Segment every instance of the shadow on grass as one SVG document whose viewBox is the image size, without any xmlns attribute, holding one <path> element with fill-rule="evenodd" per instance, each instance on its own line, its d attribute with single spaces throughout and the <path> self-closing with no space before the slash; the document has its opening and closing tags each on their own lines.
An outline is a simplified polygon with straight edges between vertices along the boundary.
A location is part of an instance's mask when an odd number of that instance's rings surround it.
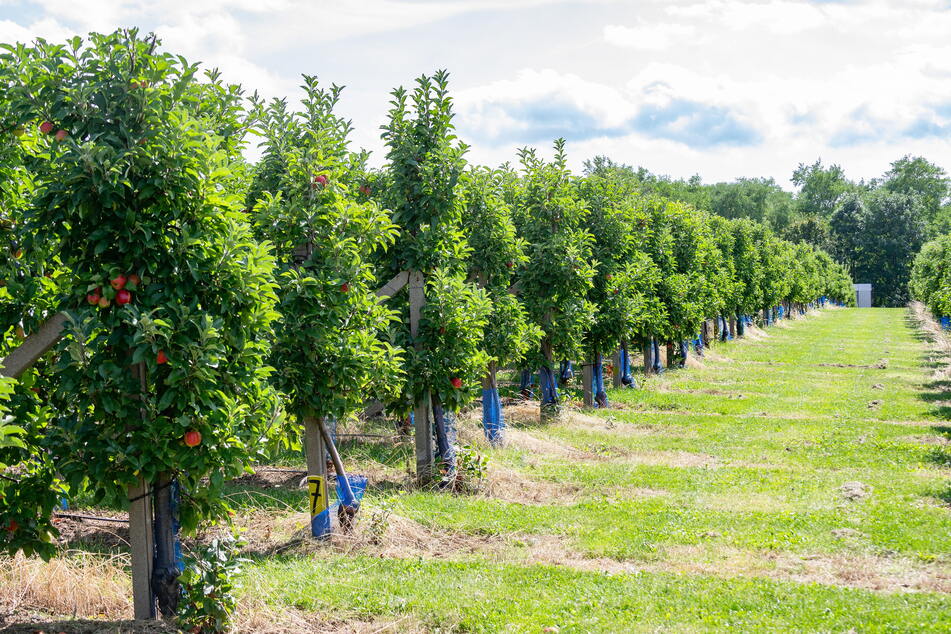
<svg viewBox="0 0 951 634">
<path fill-rule="evenodd" d="M 943 468 L 951 468 L 951 449 L 941 448 L 935 448 L 927 453 L 925 456 L 926 461 Z"/>
</svg>

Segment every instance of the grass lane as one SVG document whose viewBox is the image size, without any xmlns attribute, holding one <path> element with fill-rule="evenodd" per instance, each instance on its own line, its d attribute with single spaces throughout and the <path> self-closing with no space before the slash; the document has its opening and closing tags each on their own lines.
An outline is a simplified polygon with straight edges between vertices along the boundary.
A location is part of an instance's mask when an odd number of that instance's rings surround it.
<svg viewBox="0 0 951 634">
<path fill-rule="evenodd" d="M 399 479 L 405 455 L 365 450 L 356 454 L 384 486 L 369 493 L 364 517 L 381 508 L 415 524 L 434 543 L 376 556 L 358 548 L 345 556 L 329 551 L 256 559 L 246 576 L 270 603 L 319 613 L 327 618 L 402 619 L 406 629 L 456 628 L 462 631 L 537 631 L 550 624 L 567 631 L 633 631 L 666 627 L 691 630 L 708 628 L 888 631 L 946 631 L 951 629 L 951 475 L 945 384 L 932 374 L 948 361 L 934 354 L 905 309 L 829 310 L 714 349 L 701 367 L 650 378 L 642 389 L 609 392 L 617 408 L 569 415 L 563 422 L 545 427 L 510 410 L 511 442 L 503 449 L 480 448 L 492 461 L 491 477 L 508 482 L 506 493 L 459 496 L 419 491 L 400 495 L 384 481 Z M 386 520 L 376 520 L 376 529 L 387 531 Z M 295 504 L 293 492 L 280 503 Z"/>
</svg>

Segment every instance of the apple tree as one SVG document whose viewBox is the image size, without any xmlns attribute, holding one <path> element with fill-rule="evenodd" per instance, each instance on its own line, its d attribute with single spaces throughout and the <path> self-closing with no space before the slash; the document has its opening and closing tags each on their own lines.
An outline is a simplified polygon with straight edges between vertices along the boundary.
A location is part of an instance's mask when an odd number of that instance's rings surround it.
<svg viewBox="0 0 951 634">
<path fill-rule="evenodd" d="M 273 383 L 287 398 L 287 409 L 298 418 L 343 418 L 357 411 L 369 396 L 391 394 L 400 377 L 398 350 L 384 340 L 395 314 L 377 301 L 373 258 L 391 246 L 397 233 L 385 210 L 371 200 L 357 200 L 360 184 L 354 181 L 352 158 L 347 148 L 350 125 L 332 112 L 341 94 L 339 88 L 322 89 L 314 77 L 305 77 L 303 112 L 288 112 L 285 101 L 255 102 L 256 132 L 263 137 L 264 154 L 248 197 L 256 233 L 275 246 L 280 273 L 278 280 L 278 319 L 271 360 L 275 369 Z"/>
<path fill-rule="evenodd" d="M 658 340 L 683 342 L 695 336 L 706 316 L 719 313 L 722 300 L 717 287 L 717 270 L 719 254 L 714 243 L 706 217 L 685 204 L 656 197 L 644 198 L 642 203 L 649 213 L 652 232 L 647 248 L 648 253 L 660 272 L 660 281 L 656 288 L 656 294 L 663 308 L 664 319 L 651 335 Z"/>
<path fill-rule="evenodd" d="M 464 210 L 461 218 L 472 253 L 467 262 L 468 278 L 478 284 L 487 293 L 492 308 L 484 331 L 482 347 L 490 358 L 482 382 L 483 427 L 490 442 L 499 444 L 504 441 L 504 422 L 496 378 L 498 368 L 519 363 L 529 351 L 537 348 L 541 334 L 539 327 L 530 321 L 524 307 L 512 289 L 516 270 L 527 262 L 525 241 L 517 236 L 511 208 L 504 199 L 503 173 L 485 168 L 473 168 L 463 173 L 462 186 Z"/>
<path fill-rule="evenodd" d="M 555 156 L 553 162 L 546 162 L 532 149 L 520 149 L 521 178 L 516 181 L 509 179 L 507 198 L 513 206 L 515 224 L 519 234 L 526 242 L 528 260 L 518 271 L 517 286 L 531 320 L 540 327 L 543 333 L 536 358 L 539 368 L 541 395 L 541 413 L 543 420 L 558 414 L 560 402 L 554 375 L 555 359 L 576 357 L 581 353 L 584 333 L 591 326 L 595 308 L 588 297 L 596 270 L 593 254 L 593 238 L 586 226 L 588 212 L 577 185 L 566 165 L 565 141 L 559 138 L 555 143 Z"/>
<path fill-rule="evenodd" d="M 157 564 L 153 580 L 163 614 L 174 613 L 179 594 L 171 552 L 171 483 L 177 479 L 182 489 L 181 525 L 193 530 L 201 519 L 222 517 L 228 509 L 220 491 L 226 479 L 239 475 L 263 454 L 264 442 L 277 429 L 277 404 L 266 363 L 275 313 L 274 261 L 268 246 L 256 240 L 242 211 L 242 98 L 239 88 L 223 84 L 213 71 L 199 79 L 199 69 L 178 56 L 158 51 L 159 43 L 132 30 L 54 45 L 42 41 L 10 52 L 18 78 L 11 100 L 18 115 L 37 125 L 65 131 L 45 139 L 45 147 L 27 162 L 38 182 L 25 218 L 29 230 L 48 233 L 70 278 L 59 307 L 69 315 L 55 366 L 54 419 L 42 441 L 70 488 L 86 487 L 94 499 L 126 499 L 130 487 L 143 485 L 155 499 Z"/>
<path fill-rule="evenodd" d="M 588 297 L 595 309 L 594 317 L 584 336 L 585 363 L 592 368 L 594 385 L 590 387 L 595 405 L 602 407 L 608 405 L 603 380 L 603 354 L 620 348 L 621 367 L 614 370 L 628 374 L 629 356 L 628 341 L 643 339 L 659 322 L 661 310 L 655 290 L 659 282 L 659 270 L 645 250 L 654 229 L 646 209 L 638 203 L 639 195 L 631 192 L 624 182 L 611 172 L 601 171 L 588 176 L 581 182 L 581 191 L 589 210 L 587 226 L 593 237 L 592 255 L 596 271 Z"/>
<path fill-rule="evenodd" d="M 46 164 L 45 156 L 53 145 L 60 142 L 57 133 L 45 119 L 39 120 L 32 109 L 23 107 L 19 91 L 21 84 L 19 56 L 26 55 L 24 46 L 3 45 L 0 49 L 0 220 L 0 358 L 5 358 L 58 312 L 62 295 L 69 292 L 68 275 L 58 255 L 57 241 L 45 227 L 35 227 L 26 222 L 37 185 L 36 170 L 42 171 Z M 51 512 L 66 492 L 50 454 L 42 444 L 52 417 L 50 400 L 54 385 L 51 370 L 53 355 L 45 354 L 30 367 L 17 369 L 18 381 L 3 379 L 2 398 L 8 401 L 4 409 L 0 446 L 0 471 L 9 467 L 14 475 L 0 475 L 0 525 L 8 529 L 0 531 L 0 549 L 11 553 L 19 550 L 47 557 L 53 554 L 56 528 L 52 522 Z M 14 368 L 5 368 L 0 374 L 13 374 Z"/>
<path fill-rule="evenodd" d="M 400 88 L 393 90 L 389 117 L 382 134 L 387 150 L 385 171 L 370 184 L 392 214 L 392 220 L 399 228 L 399 235 L 381 269 L 380 283 L 405 271 L 408 275 L 408 293 L 391 298 L 390 306 L 399 313 L 402 327 L 395 331 L 395 339 L 406 352 L 406 380 L 400 397 L 391 403 L 391 408 L 403 414 L 413 410 L 416 428 L 417 478 L 427 483 L 432 476 L 432 421 L 444 473 L 455 469 L 454 454 L 445 412 L 455 412 L 474 397 L 471 388 L 483 378 L 489 358 L 481 346 L 485 324 L 492 306 L 486 292 L 466 280 L 466 259 L 471 252 L 461 225 L 463 204 L 459 183 L 465 168 L 466 146 L 455 137 L 451 96 L 448 92 L 448 73 L 439 70 L 432 76 L 420 76 L 412 93 Z"/>
</svg>

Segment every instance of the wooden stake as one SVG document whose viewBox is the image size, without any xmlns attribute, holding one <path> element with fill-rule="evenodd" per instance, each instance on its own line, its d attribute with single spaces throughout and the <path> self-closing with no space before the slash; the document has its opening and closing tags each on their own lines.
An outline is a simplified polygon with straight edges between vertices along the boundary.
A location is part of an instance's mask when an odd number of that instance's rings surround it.
<svg viewBox="0 0 951 634">
<path fill-rule="evenodd" d="M 409 275 L 409 271 L 401 271 L 382 287 L 376 291 L 377 297 L 384 298 L 391 297 L 401 290 L 408 283 Z"/>
<path fill-rule="evenodd" d="M 155 619 L 156 615 L 155 604 L 152 588 L 152 572 L 154 551 L 151 492 L 146 482 L 140 477 L 137 483 L 128 489 L 129 500 L 130 546 L 131 553 L 134 619 L 139 620 Z"/>
<path fill-rule="evenodd" d="M 434 462 L 434 450 L 433 450 L 430 394 L 428 390 L 415 405 L 414 410 L 416 466 L 417 482 L 421 485 L 425 485 L 431 482 Z M 422 344 L 418 340 L 421 312 L 425 304 L 425 280 L 423 274 L 419 271 L 410 271 L 408 275 L 408 283 L 411 335 L 417 350 L 422 349 Z"/>
<path fill-rule="evenodd" d="M 60 339 L 67 318 L 65 313 L 58 313 L 43 323 L 37 331 L 28 337 L 6 357 L 1 362 L 0 375 L 15 378 L 19 377 L 24 371 L 30 367 Z"/>
<path fill-rule="evenodd" d="M 594 368 L 593 364 L 590 360 L 583 363 L 583 403 L 585 407 L 594 407 L 594 396 L 592 388 L 592 383 L 594 376 L 593 368 Z"/>
<path fill-rule="evenodd" d="M 614 388 L 618 388 L 622 387 L 622 371 L 620 350 L 613 355 L 612 359 L 613 369 L 612 384 Z M 625 346 L 626 344 L 622 342 L 621 346 Z"/>
<path fill-rule="evenodd" d="M 309 495 L 309 507 L 311 519 L 311 532 L 313 537 L 320 538 L 328 538 L 331 533 L 331 525 L 329 511 L 328 478 L 326 459 L 326 448 L 320 430 L 319 421 L 313 417 L 306 417 L 303 419 L 305 434 L 305 449 L 307 468 L 307 476 Z"/>
</svg>

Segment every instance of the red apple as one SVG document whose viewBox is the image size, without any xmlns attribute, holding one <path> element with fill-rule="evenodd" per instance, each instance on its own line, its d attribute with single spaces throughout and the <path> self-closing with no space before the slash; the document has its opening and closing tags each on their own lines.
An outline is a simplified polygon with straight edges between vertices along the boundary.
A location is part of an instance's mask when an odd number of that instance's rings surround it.
<svg viewBox="0 0 951 634">
<path fill-rule="evenodd" d="M 198 446 L 201 442 L 202 438 L 200 433 L 196 430 L 188 430 L 184 435 L 184 443 L 189 447 L 194 447 Z"/>
<path fill-rule="evenodd" d="M 91 305 L 95 305 L 99 303 L 101 296 L 98 289 L 91 293 L 87 294 L 86 298 L 87 302 Z"/>
<path fill-rule="evenodd" d="M 362 185 L 359 190 L 362 194 L 366 196 L 370 196 L 371 194 L 371 190 L 369 186 L 367 185 Z"/>
<path fill-rule="evenodd" d="M 168 363 L 168 359 L 165 352 L 163 350 L 159 350 L 156 356 L 156 363 L 160 365 Z"/>
<path fill-rule="evenodd" d="M 62 141 L 68 136 L 68 132 L 63 129 L 61 129 L 56 132 L 55 137 L 56 141 Z"/>
<path fill-rule="evenodd" d="M 511 261 L 507 261 L 505 265 L 508 268 L 512 268 L 514 265 L 515 264 Z"/>
<path fill-rule="evenodd" d="M 53 131 L 54 127 L 53 123 L 49 121 L 44 121 L 39 127 L 41 133 L 45 134 L 49 134 Z"/>
<path fill-rule="evenodd" d="M 110 284 L 114 290 L 120 290 L 124 288 L 128 279 L 125 276 L 121 274 L 111 280 Z"/>
<path fill-rule="evenodd" d="M 104 297 L 100 297 L 98 301 L 98 305 L 102 308 L 106 308 L 110 306 L 110 301 L 108 298 Z"/>
<path fill-rule="evenodd" d="M 10 520 L 10 521 L 6 530 L 10 533 L 15 533 L 18 529 L 18 523 L 14 520 Z"/>
<path fill-rule="evenodd" d="M 451 385 L 456 389 L 460 389 L 462 386 L 462 382 L 461 378 L 455 377 L 454 376 L 451 380 Z"/>
<path fill-rule="evenodd" d="M 613 274 L 607 274 L 606 277 L 607 280 L 612 280 L 613 278 Z"/>
<path fill-rule="evenodd" d="M 328 180 L 326 175 L 321 174 L 314 177 L 314 182 L 322 186 L 326 186 Z"/>
<path fill-rule="evenodd" d="M 131 300 L 131 294 L 128 290 L 122 289 L 117 292 L 115 300 L 118 305 L 123 305 L 128 304 Z"/>
<path fill-rule="evenodd" d="M 341 284 L 340 289 L 343 293 L 348 293 L 350 289 L 349 284 L 345 282 L 346 283 Z"/>
<path fill-rule="evenodd" d="M 141 282 L 141 278 L 136 274 L 134 273 L 127 276 L 127 283 L 131 283 L 137 287 Z"/>
</svg>

